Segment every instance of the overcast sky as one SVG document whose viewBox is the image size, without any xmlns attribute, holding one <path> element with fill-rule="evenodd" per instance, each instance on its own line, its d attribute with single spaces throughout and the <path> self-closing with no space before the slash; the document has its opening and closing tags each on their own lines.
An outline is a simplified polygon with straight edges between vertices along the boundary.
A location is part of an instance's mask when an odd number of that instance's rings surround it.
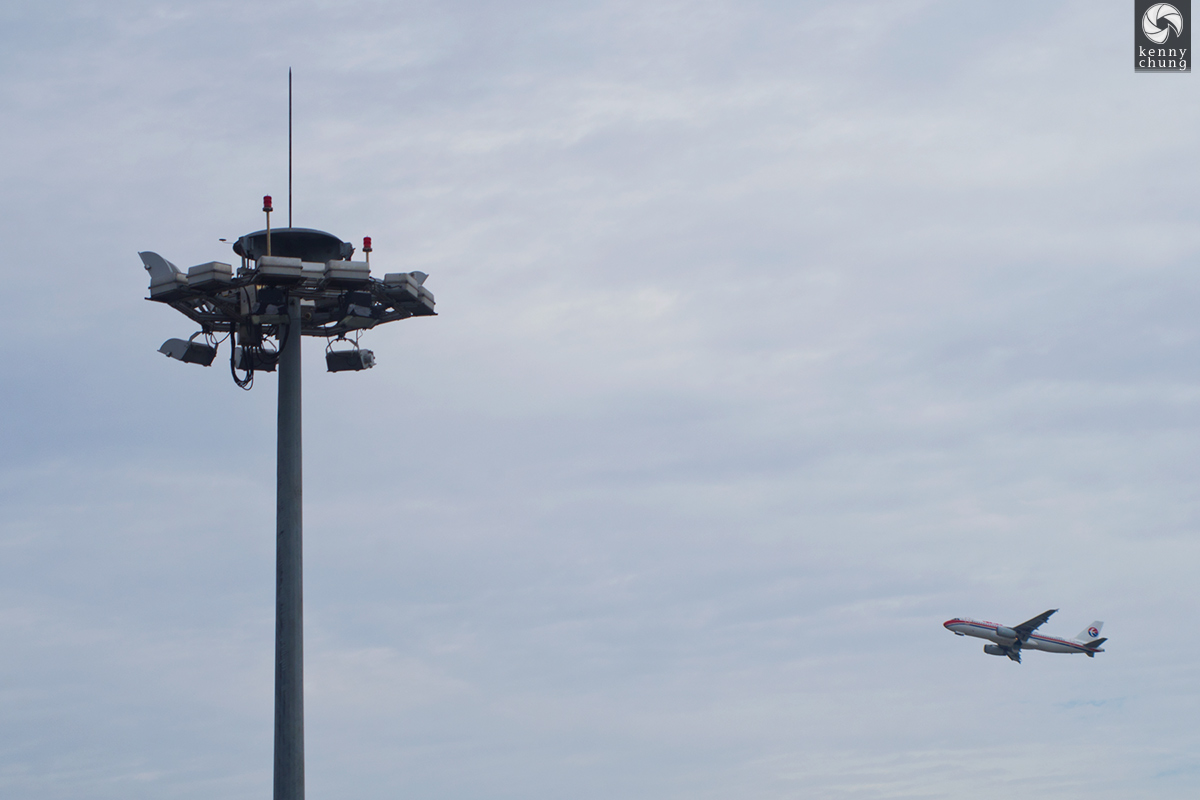
<svg viewBox="0 0 1200 800">
<path fill-rule="evenodd" d="M 440 314 L 370 331 L 371 372 L 326 374 L 319 340 L 304 341 L 307 777 L 309 797 L 582 800 L 841 798 L 1193 798 L 1200 771 L 1200 584 L 1200 274 L 1196 76 L 1133 73 L 1131 0 L 768 2 L 174 2 L 13 1 L 0 7 L 0 231 L 5 285 L 0 346 L 0 796 L 26 799 L 263 798 L 271 793 L 274 600 L 274 375 L 241 392 L 223 367 L 184 366 L 155 352 L 163 340 L 194 332 L 182 314 L 149 301 L 138 250 L 154 250 L 181 266 L 236 258 L 222 241 L 262 227 L 261 195 L 287 211 L 287 68 L 295 78 L 295 223 L 374 243 L 375 272 L 424 270 Z M 1042 630 L 1066 637 L 1103 618 L 1108 651 L 1094 659 L 1030 652 L 1019 666 L 941 628 L 955 615 L 1017 623 L 1049 608 L 1062 609 Z"/>
</svg>

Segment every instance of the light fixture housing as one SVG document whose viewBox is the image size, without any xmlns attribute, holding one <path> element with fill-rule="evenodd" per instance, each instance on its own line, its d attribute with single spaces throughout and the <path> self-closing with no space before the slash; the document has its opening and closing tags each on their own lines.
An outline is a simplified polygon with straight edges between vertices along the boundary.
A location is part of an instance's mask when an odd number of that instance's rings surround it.
<svg viewBox="0 0 1200 800">
<path fill-rule="evenodd" d="M 360 291 L 347 291 L 342 298 L 342 315 L 341 324 L 351 329 L 369 329 L 379 323 L 378 312 L 370 292 Z"/>
<path fill-rule="evenodd" d="M 324 277 L 327 285 L 339 287 L 355 288 L 367 285 L 370 281 L 370 271 L 368 262 L 362 262 L 338 260 L 330 260 L 325 264 Z"/>
<path fill-rule="evenodd" d="M 330 351 L 326 352 L 327 371 L 331 372 L 352 371 L 360 371 L 371 368 L 376 364 L 373 351 L 364 349 L 354 349 L 342 351 Z"/>
<path fill-rule="evenodd" d="M 253 324 L 279 324 L 288 322 L 287 303 L 287 296 L 282 288 L 274 286 L 255 286 L 254 297 L 250 319 Z"/>
<path fill-rule="evenodd" d="M 216 354 L 216 348 L 210 345 L 182 339 L 173 338 L 168 340 L 159 348 L 159 352 L 185 363 L 196 363 L 206 366 L 210 366 L 215 358 Z"/>
<path fill-rule="evenodd" d="M 227 289 L 232 281 L 232 265 L 221 262 L 210 262 L 190 267 L 187 273 L 187 284 L 189 289 L 201 291 L 218 291 Z"/>
<path fill-rule="evenodd" d="M 237 345 L 234 349 L 234 365 L 236 369 L 244 371 L 248 370 L 259 372 L 275 372 L 277 367 L 279 356 L 278 352 L 262 350 L 258 348 L 245 348 Z"/>
<path fill-rule="evenodd" d="M 299 258 L 276 256 L 262 256 L 257 261 L 256 282 L 262 284 L 288 285 L 301 283 L 303 279 L 303 261 Z"/>
</svg>

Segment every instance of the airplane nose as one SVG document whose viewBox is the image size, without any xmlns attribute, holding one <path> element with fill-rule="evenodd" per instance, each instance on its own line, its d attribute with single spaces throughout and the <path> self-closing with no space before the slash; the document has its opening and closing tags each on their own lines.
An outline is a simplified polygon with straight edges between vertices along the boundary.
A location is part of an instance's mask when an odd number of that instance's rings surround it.
<svg viewBox="0 0 1200 800">
<path fill-rule="evenodd" d="M 957 620 L 952 619 L 943 623 L 943 627 L 949 629 L 949 626 Z"/>
</svg>

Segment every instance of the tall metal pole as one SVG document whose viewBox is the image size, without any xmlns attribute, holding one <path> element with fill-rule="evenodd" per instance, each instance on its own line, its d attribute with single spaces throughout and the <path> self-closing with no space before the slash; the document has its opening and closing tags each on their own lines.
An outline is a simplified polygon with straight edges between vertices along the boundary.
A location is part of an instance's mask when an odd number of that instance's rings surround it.
<svg viewBox="0 0 1200 800">
<path fill-rule="evenodd" d="M 288 79 L 288 224 L 289 230 L 292 226 L 292 71 L 289 66 Z"/>
<path fill-rule="evenodd" d="M 278 363 L 277 506 L 277 541 L 274 800 L 304 800 L 303 647 L 302 566 L 302 450 L 301 401 L 301 323 L 299 298 L 288 297 L 289 320 Z"/>
</svg>

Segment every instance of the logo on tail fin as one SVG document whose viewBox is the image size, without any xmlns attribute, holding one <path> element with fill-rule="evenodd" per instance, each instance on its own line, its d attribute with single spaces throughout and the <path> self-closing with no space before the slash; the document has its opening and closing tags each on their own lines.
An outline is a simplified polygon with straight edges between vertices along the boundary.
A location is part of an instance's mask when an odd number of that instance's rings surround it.
<svg viewBox="0 0 1200 800">
<path fill-rule="evenodd" d="M 1087 629 L 1088 635 L 1093 638 L 1099 636 L 1099 630 L 1096 626 L 1092 626 Z"/>
</svg>

